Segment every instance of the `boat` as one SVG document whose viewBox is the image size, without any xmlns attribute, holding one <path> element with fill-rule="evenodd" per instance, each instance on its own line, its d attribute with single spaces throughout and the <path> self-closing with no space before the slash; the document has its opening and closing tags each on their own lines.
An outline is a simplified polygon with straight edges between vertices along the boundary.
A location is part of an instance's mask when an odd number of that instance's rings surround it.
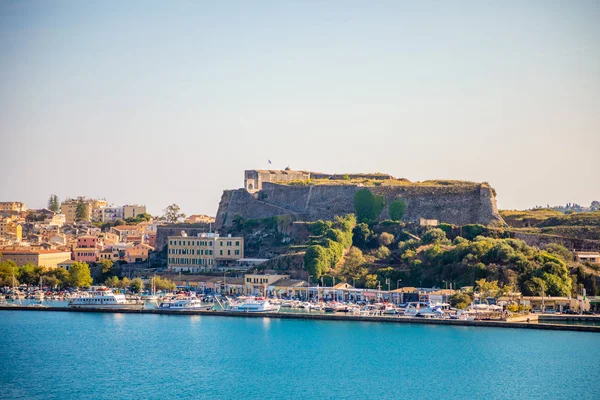
<svg viewBox="0 0 600 400">
<path fill-rule="evenodd" d="M 168 301 L 164 301 L 159 304 L 158 309 L 165 311 L 210 311 L 214 306 L 203 304 L 201 300 L 194 296 L 190 297 L 178 298 Z"/>
<path fill-rule="evenodd" d="M 281 306 L 273 304 L 268 300 L 259 298 L 257 299 L 247 299 L 241 302 L 237 302 L 233 300 L 229 300 L 229 304 L 224 309 L 224 311 L 231 312 L 238 312 L 259 313 L 274 312 L 278 312 Z"/>
<path fill-rule="evenodd" d="M 428 305 L 428 303 L 420 302 L 411 302 L 407 303 L 403 314 L 406 316 L 412 317 L 416 317 L 419 312 L 422 308 L 426 308 Z"/>
<path fill-rule="evenodd" d="M 116 293 L 111 289 L 105 286 L 92 286 L 89 291 L 81 292 L 78 297 L 73 297 L 67 306 L 74 308 L 120 309 L 142 309 L 144 306 L 144 301 L 134 300 L 127 300 L 124 294 L 120 293 Z"/>
<path fill-rule="evenodd" d="M 425 308 L 420 308 L 416 316 L 426 318 L 444 318 L 446 311 L 450 312 L 450 305 L 447 303 L 443 303 L 433 304 L 429 303 Z"/>
</svg>

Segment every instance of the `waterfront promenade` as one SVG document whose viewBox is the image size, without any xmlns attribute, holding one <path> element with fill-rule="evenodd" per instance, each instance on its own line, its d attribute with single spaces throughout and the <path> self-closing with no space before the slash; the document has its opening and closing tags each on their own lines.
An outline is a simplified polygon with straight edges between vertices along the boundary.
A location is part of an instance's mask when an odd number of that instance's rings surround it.
<svg viewBox="0 0 600 400">
<path fill-rule="evenodd" d="M 244 318 L 263 318 L 342 321 L 418 324 L 485 327 L 531 329 L 589 332 L 600 333 L 600 326 L 565 324 L 564 322 L 580 320 L 591 321 L 600 321 L 600 317 L 596 316 L 544 316 L 540 318 L 544 323 L 527 322 L 522 319 L 510 321 L 476 320 L 472 321 L 468 320 L 437 319 L 429 318 L 419 318 L 399 316 L 374 316 L 320 313 L 301 313 L 285 312 L 263 313 L 235 313 L 224 311 L 182 311 L 174 312 L 158 309 L 126 310 L 55 307 L 9 306 L 0 306 L 0 311 L 31 311 L 54 312 L 104 313 L 147 314 L 193 316 L 239 317 Z"/>
</svg>

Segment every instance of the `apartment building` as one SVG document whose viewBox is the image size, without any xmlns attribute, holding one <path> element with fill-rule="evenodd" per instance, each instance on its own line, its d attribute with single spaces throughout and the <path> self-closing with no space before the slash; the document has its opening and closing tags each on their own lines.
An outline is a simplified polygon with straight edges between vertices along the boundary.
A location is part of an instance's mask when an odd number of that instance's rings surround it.
<svg viewBox="0 0 600 400">
<path fill-rule="evenodd" d="M 12 249 L 2 249 L 2 260 L 12 260 L 19 266 L 25 265 L 31 263 L 37 266 L 41 266 L 49 268 L 56 268 L 58 264 L 66 260 L 71 260 L 71 252 L 56 250 L 52 249 L 46 250 L 38 249 L 40 250 L 34 250 L 21 247 L 17 247 Z"/>
<path fill-rule="evenodd" d="M 123 208 L 123 215 L 124 219 L 133 218 L 137 217 L 139 215 L 146 213 L 146 206 L 144 205 L 139 205 L 135 204 L 137 205 L 124 205 Z"/>
<path fill-rule="evenodd" d="M 233 264 L 235 261 L 244 257 L 244 241 L 243 237 L 221 237 L 217 234 L 211 233 L 202 233 L 194 237 L 188 237 L 183 231 L 181 236 L 168 236 L 168 268 L 176 272 L 196 272 L 213 269 L 219 266 L 225 266 Z"/>
</svg>

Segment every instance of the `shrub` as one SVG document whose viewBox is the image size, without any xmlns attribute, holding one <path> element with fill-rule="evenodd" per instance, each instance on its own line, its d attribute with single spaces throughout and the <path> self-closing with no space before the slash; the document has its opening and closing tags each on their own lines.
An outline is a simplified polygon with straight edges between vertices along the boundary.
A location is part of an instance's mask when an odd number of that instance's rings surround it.
<svg viewBox="0 0 600 400">
<path fill-rule="evenodd" d="M 438 228 L 434 228 L 426 231 L 424 235 L 420 238 L 423 244 L 438 243 L 447 244 L 449 242 L 444 231 Z"/>
<path fill-rule="evenodd" d="M 388 246 L 393 243 L 394 239 L 394 235 L 390 233 L 384 232 L 380 234 L 378 240 L 380 245 L 383 246 Z"/>
<path fill-rule="evenodd" d="M 354 205 L 358 222 L 373 222 L 377 220 L 385 204 L 385 199 L 383 196 L 373 195 L 369 189 L 362 189 L 357 191 L 354 197 Z"/>
<path fill-rule="evenodd" d="M 380 246 L 375 252 L 375 257 L 379 259 L 386 259 L 390 256 L 391 252 L 387 247 L 383 246 Z"/>
<path fill-rule="evenodd" d="M 402 200 L 395 200 L 390 204 L 389 209 L 389 214 L 391 219 L 395 221 L 400 221 L 404 217 L 406 210 L 406 203 Z"/>
</svg>

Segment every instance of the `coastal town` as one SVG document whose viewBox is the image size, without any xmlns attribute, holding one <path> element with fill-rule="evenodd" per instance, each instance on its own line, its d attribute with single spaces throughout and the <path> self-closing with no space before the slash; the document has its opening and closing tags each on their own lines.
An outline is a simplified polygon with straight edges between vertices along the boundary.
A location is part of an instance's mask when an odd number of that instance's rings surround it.
<svg viewBox="0 0 600 400">
<path fill-rule="evenodd" d="M 103 287 L 111 301 L 85 304 L 99 308 L 114 304 L 116 292 L 126 295 L 119 302 L 138 301 L 146 307 L 193 310 L 235 310 L 259 303 L 253 311 L 332 312 L 368 315 L 466 319 L 528 320 L 539 314 L 589 315 L 600 311 L 600 296 L 594 271 L 600 270 L 600 255 L 593 240 L 571 241 L 590 247 L 583 249 L 567 248 L 559 241 L 542 245 L 543 250 L 526 244 L 531 239 L 512 239 L 506 220 L 514 224 L 515 212 L 497 212 L 492 194 L 488 210 L 458 218 L 446 209 L 437 214 L 412 202 L 406 188 L 417 190 L 422 198 L 425 189 L 448 187 L 448 183 L 413 184 L 402 180 L 403 197 L 392 200 L 378 196 L 382 187 L 394 188 L 398 180 L 390 175 L 357 174 L 352 176 L 315 174 L 287 169 L 283 171 L 246 170 L 243 189 L 233 192 L 225 191 L 216 217 L 199 214 L 185 216 L 175 203 L 166 207 L 162 215 L 151 216 L 142 204 L 113 205 L 104 199 L 81 197 L 59 200 L 55 194 L 50 195 L 47 208 L 29 209 L 22 201 L 0 202 L 0 279 L 5 305 L 23 305 L 22 301 L 39 308 L 46 301 L 64 301 L 63 307 L 91 294 L 85 287 Z M 309 182 L 310 191 L 337 190 L 341 187 L 355 188 L 346 208 L 338 215 L 323 213 L 311 216 L 321 205 L 308 203 L 311 192 L 301 213 L 293 211 L 294 204 L 282 204 L 284 191 L 293 190 L 298 197 L 297 182 Z M 473 275 L 458 271 L 435 276 L 434 268 L 459 249 L 474 254 L 470 246 L 490 246 L 476 266 L 492 272 Z M 235 211 L 231 198 L 235 194 L 251 203 L 261 199 L 250 215 Z M 540 256 L 546 259 L 537 273 L 526 275 L 514 265 L 528 261 L 535 268 Z M 475 184 L 459 182 L 456 188 L 470 195 L 471 187 L 491 193 L 488 187 L 481 189 Z M 581 216 L 598 214 L 596 202 L 588 209 L 580 209 Z M 534 209 L 526 213 L 540 215 L 551 211 Z M 376 202 L 386 205 L 374 211 Z M 439 188 L 435 195 L 442 202 Z M 489 227 L 472 222 L 487 222 Z M 338 199 L 338 208 L 346 201 Z M 463 265 L 472 265 L 465 257 Z"/>
</svg>

